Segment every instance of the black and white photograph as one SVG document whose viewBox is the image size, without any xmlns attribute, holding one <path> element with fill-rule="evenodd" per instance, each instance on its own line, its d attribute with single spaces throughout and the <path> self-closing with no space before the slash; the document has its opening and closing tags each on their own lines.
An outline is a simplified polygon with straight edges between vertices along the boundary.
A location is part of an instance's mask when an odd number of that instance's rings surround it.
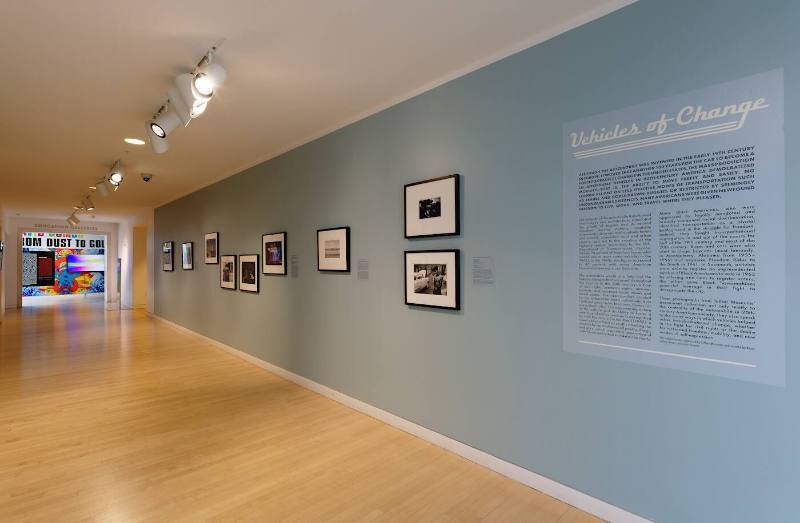
<svg viewBox="0 0 800 523">
<path fill-rule="evenodd" d="M 220 287 L 224 289 L 235 290 L 237 287 L 237 277 L 236 267 L 237 259 L 236 255 L 223 255 L 220 259 Z"/>
<path fill-rule="evenodd" d="M 414 274 L 414 294 L 423 294 L 447 296 L 447 266 L 444 264 L 415 264 L 413 268 Z"/>
<path fill-rule="evenodd" d="M 460 235 L 460 215 L 459 174 L 454 174 L 443 177 L 407 184 L 404 188 L 404 233 L 406 238 L 417 238 Z"/>
<path fill-rule="evenodd" d="M 324 253 L 324 257 L 327 259 L 336 259 L 340 258 L 341 254 L 341 240 L 337 239 L 330 240 L 325 240 Z"/>
<path fill-rule="evenodd" d="M 193 270 L 193 242 L 187 242 L 181 244 L 182 250 L 182 270 Z"/>
<path fill-rule="evenodd" d="M 431 198 L 426 198 L 419 201 L 419 219 L 422 220 L 434 218 L 439 218 L 441 215 L 441 197 L 433 197 Z"/>
<path fill-rule="evenodd" d="M 174 270 L 173 247 L 173 241 L 167 241 L 162 244 L 162 254 L 161 258 L 162 262 L 162 271 L 166 271 L 168 272 Z"/>
<path fill-rule="evenodd" d="M 350 248 L 349 244 L 350 236 L 350 227 L 336 227 L 338 228 L 322 229 L 317 231 L 318 235 L 318 271 L 350 272 Z"/>
<path fill-rule="evenodd" d="M 265 234 L 262 237 L 262 274 L 287 275 L 286 260 L 286 232 L 277 233 Z"/>
<path fill-rule="evenodd" d="M 258 272 L 259 262 L 259 255 L 255 254 L 251 255 L 239 255 L 239 290 L 247 292 L 258 293 L 259 291 L 259 276 Z"/>
<path fill-rule="evenodd" d="M 205 264 L 215 264 L 219 263 L 219 232 L 213 232 L 211 233 L 206 233 L 204 238 L 205 242 Z"/>
<path fill-rule="evenodd" d="M 409 305 L 456 310 L 460 310 L 460 250 L 430 250 L 428 251 L 405 251 L 405 303 Z"/>
</svg>

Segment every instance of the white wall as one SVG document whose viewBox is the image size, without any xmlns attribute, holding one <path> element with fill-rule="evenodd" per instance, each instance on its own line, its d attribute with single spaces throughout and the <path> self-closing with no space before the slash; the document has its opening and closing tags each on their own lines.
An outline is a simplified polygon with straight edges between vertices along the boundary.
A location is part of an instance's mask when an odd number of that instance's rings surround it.
<svg viewBox="0 0 800 523">
<path fill-rule="evenodd" d="M 76 227 L 72 227 L 61 221 L 50 219 L 26 218 L 12 218 L 7 219 L 5 224 L 6 244 L 4 266 L 2 277 L 4 285 L 5 308 L 12 308 L 21 307 L 21 265 L 20 260 L 22 248 L 21 241 L 21 233 L 29 231 L 60 233 L 68 232 L 72 233 L 103 234 L 107 236 L 106 243 L 107 247 L 106 252 L 107 268 L 105 276 L 106 293 L 105 298 L 107 308 L 118 308 L 120 304 L 117 292 L 117 260 L 119 256 L 119 224 L 102 222 L 83 222 Z"/>
<path fill-rule="evenodd" d="M 120 274 L 121 280 L 121 290 L 120 297 L 122 309 L 133 309 L 133 262 L 132 258 L 133 252 L 133 224 L 126 221 L 119 224 L 119 257 L 121 260 L 121 270 Z"/>
</svg>

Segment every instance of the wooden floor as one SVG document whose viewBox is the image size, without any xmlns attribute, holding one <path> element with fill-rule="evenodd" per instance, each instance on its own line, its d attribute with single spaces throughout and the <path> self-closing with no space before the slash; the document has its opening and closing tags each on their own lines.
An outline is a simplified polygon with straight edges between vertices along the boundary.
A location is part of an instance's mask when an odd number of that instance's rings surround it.
<svg viewBox="0 0 800 523">
<path fill-rule="evenodd" d="M 0 331 L 0 520 L 5 521 L 345 521 L 517 521 L 570 523 L 600 521 L 574 508 L 280 378 L 138 312 L 106 311 L 86 300 L 72 300 L 66 305 L 8 311 Z"/>
</svg>

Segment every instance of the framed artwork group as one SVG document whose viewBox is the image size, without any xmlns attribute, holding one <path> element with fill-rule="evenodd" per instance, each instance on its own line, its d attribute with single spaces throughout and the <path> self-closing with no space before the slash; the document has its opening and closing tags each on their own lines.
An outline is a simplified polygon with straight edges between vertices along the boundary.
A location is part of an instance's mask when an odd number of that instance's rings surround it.
<svg viewBox="0 0 800 523">
<path fill-rule="evenodd" d="M 406 239 L 457 236 L 461 234 L 460 215 L 460 177 L 457 173 L 447 176 L 411 183 L 404 186 L 404 234 Z M 448 250 L 410 250 L 404 252 L 405 300 L 406 305 L 443 309 L 460 310 L 460 252 L 457 248 Z"/>
<path fill-rule="evenodd" d="M 404 186 L 404 237 L 409 240 L 440 237 L 461 235 L 459 174 L 445 176 L 411 183 Z M 440 249 L 436 250 L 408 250 L 404 252 L 404 300 L 406 305 L 441 309 L 460 310 L 460 249 Z M 287 275 L 287 232 L 263 233 L 260 254 L 220 255 L 219 232 L 212 232 L 204 234 L 204 263 L 210 265 L 219 264 L 219 282 L 222 289 L 259 293 L 260 275 Z M 317 229 L 317 268 L 319 272 L 350 273 L 350 226 Z M 170 272 L 174 270 L 173 241 L 167 241 L 162 244 L 161 258 L 163 271 Z M 193 270 L 193 242 L 183 242 L 181 246 L 181 268 L 187 271 Z"/>
</svg>

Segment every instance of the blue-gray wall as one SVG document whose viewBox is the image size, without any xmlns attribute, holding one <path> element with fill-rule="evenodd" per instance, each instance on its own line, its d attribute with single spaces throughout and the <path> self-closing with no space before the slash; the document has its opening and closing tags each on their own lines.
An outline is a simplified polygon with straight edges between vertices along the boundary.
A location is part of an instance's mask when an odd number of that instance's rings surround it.
<svg viewBox="0 0 800 523">
<path fill-rule="evenodd" d="M 787 387 L 781 388 L 566 353 L 561 346 L 562 274 L 562 124 L 571 120 L 781 67 L 785 73 L 787 202 L 800 200 L 798 144 L 800 113 L 800 3 L 793 1 L 643 1 L 454 81 L 156 210 L 156 242 L 176 241 L 176 272 L 156 274 L 156 314 L 275 364 L 643 516 L 661 521 L 799 521 L 796 497 L 800 487 L 800 397 L 798 393 L 799 293 L 800 232 L 797 207 L 787 204 Z M 218 289 L 218 267 L 202 264 L 202 234 L 219 230 L 222 253 L 259 253 L 261 233 L 287 230 L 289 255 L 299 255 L 299 278 L 262 276 L 259 296 Z M 454 172 L 463 174 L 463 234 L 459 238 L 406 241 L 403 237 L 402 187 L 405 183 Z M 459 313 L 412 309 L 403 304 L 403 250 L 453 247 L 463 249 L 463 310 Z M 370 278 L 316 272 L 315 229 L 339 225 L 352 226 L 352 262 L 365 257 L 370 263 Z M 483 254 L 496 257 L 497 282 L 494 287 L 472 287 L 468 261 Z M 179 270 L 181 241 L 196 242 L 195 271 Z"/>
</svg>

